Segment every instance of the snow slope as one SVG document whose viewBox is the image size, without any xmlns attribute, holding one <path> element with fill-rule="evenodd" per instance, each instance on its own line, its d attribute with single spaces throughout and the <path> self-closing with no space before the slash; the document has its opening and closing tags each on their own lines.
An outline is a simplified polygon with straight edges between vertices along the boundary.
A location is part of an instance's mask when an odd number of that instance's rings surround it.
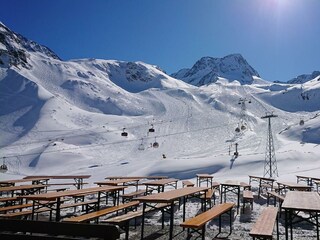
<svg viewBox="0 0 320 240">
<path fill-rule="evenodd" d="M 171 176 L 182 179 L 194 178 L 196 173 L 203 172 L 209 173 L 222 180 L 234 177 L 247 180 L 248 174 L 263 175 L 267 125 L 261 117 L 270 112 L 276 113 L 279 117 L 272 120 L 279 174 L 279 178 L 294 179 L 295 172 L 305 172 L 312 175 L 318 175 L 320 165 L 319 152 L 319 97 L 320 87 L 317 79 L 304 84 L 303 94 L 308 94 L 309 100 L 302 100 L 301 91 L 293 84 L 277 84 L 265 82 L 253 69 L 246 77 L 238 79 L 238 70 L 232 71 L 217 77 L 214 84 L 197 87 L 169 76 L 156 66 L 140 62 L 128 62 L 112 60 L 86 59 L 63 61 L 47 48 L 39 46 L 34 42 L 22 38 L 5 27 L 1 27 L 2 44 L 12 52 L 2 49 L 0 69 L 0 115 L 1 153 L 9 167 L 9 171 L 0 177 L 5 178 L 35 174 L 60 174 L 83 173 L 93 175 L 91 181 L 100 180 L 109 175 L 135 175 L 158 174 Z M 240 106 L 238 102 L 240 98 L 252 100 L 248 103 L 245 118 L 247 129 L 237 134 L 234 129 L 240 124 Z M 227 61 L 227 69 L 240 69 L 238 63 Z M 240 156 L 234 160 L 235 143 L 238 143 Z M 121 136 L 124 127 L 129 137 Z M 158 148 L 151 147 L 154 142 L 160 143 Z M 300 119 L 304 119 L 305 125 L 299 126 Z M 199 83 L 203 80 L 194 78 L 195 83 Z M 155 133 L 148 131 L 153 125 Z M 232 59 L 241 59 L 237 54 Z"/>
</svg>

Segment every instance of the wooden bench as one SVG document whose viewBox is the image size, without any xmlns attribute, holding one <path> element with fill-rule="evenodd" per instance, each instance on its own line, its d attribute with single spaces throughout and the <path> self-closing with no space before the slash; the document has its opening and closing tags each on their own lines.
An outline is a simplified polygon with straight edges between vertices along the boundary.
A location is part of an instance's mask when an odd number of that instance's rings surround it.
<svg viewBox="0 0 320 240">
<path fill-rule="evenodd" d="M 194 232 L 196 232 L 200 235 L 201 235 L 203 240 L 205 239 L 205 229 L 206 223 L 218 217 L 219 219 L 219 233 L 215 236 L 218 236 L 221 232 L 221 216 L 227 212 L 230 216 L 230 231 L 229 235 L 231 234 L 232 230 L 232 208 L 236 205 L 233 203 L 223 203 L 218 205 L 217 205 L 210 209 L 192 218 L 191 218 L 180 224 L 181 227 L 189 229 L 188 230 L 188 238 L 192 237 L 191 236 L 190 229 Z"/>
<path fill-rule="evenodd" d="M 277 201 L 279 205 L 280 214 L 281 212 L 281 207 L 284 200 L 285 196 L 279 194 L 279 193 L 272 191 L 268 191 L 267 194 L 267 206 L 269 206 L 270 198 L 273 197 L 274 199 L 273 204 L 274 202 L 274 206 L 276 206 Z"/>
<path fill-rule="evenodd" d="M 123 203 L 127 201 L 131 201 L 134 198 L 142 195 L 146 195 L 146 191 L 144 190 L 139 190 L 137 191 L 128 193 L 121 195 L 122 199 L 122 201 Z"/>
<path fill-rule="evenodd" d="M 251 185 L 244 182 L 240 182 L 240 186 L 243 187 L 244 190 L 251 190 Z"/>
<path fill-rule="evenodd" d="M 215 203 L 215 198 L 214 193 L 215 195 L 215 190 L 213 189 L 209 189 L 206 193 L 201 195 L 200 197 L 201 203 L 202 201 L 202 210 L 204 210 L 204 206 L 203 204 L 209 204 L 209 208 L 213 207 L 212 206 L 212 196 L 214 200 L 214 205 Z"/>
<path fill-rule="evenodd" d="M 77 187 L 78 185 L 78 183 L 74 182 L 68 182 L 64 183 L 50 183 L 46 185 L 47 187 L 54 186 L 73 186 Z M 81 185 L 87 184 L 89 184 L 85 182 L 80 184 L 83 184 Z"/>
<path fill-rule="evenodd" d="M 143 212 L 143 210 L 142 209 L 135 211 L 131 211 L 122 215 L 106 219 L 100 222 L 106 222 L 106 223 L 118 225 L 120 227 L 125 231 L 125 239 L 128 240 L 129 236 L 129 224 L 130 220 L 135 219 L 142 216 Z M 162 209 L 170 206 L 170 204 L 166 203 L 160 203 L 153 207 L 149 207 L 145 209 L 145 213 L 146 213 Z M 164 220 L 162 215 L 162 221 L 164 224 Z"/>
<path fill-rule="evenodd" d="M 22 210 L 24 211 L 8 213 L 4 214 L 0 214 L 0 217 L 3 218 L 9 219 L 14 218 L 26 218 L 31 215 L 32 215 L 32 210 Z M 50 216 L 51 214 L 52 209 L 48 208 L 43 208 L 35 210 L 36 215 L 37 214 L 45 212 L 50 212 Z"/>
<path fill-rule="evenodd" d="M 186 180 L 183 180 L 182 182 L 182 186 L 185 187 L 194 187 L 195 184 L 190 181 Z"/>
<path fill-rule="evenodd" d="M 259 239 L 272 239 L 273 231 L 275 222 L 277 221 L 277 239 L 279 238 L 278 223 L 277 219 L 278 209 L 275 207 L 266 207 L 262 212 L 257 220 L 253 226 L 252 230 L 250 231 L 249 235 L 254 239 L 258 238 Z"/>
<path fill-rule="evenodd" d="M 96 211 L 78 216 L 67 218 L 62 221 L 69 222 L 90 222 L 88 221 L 95 219 L 97 223 L 99 218 L 99 217 L 112 213 L 117 212 L 121 210 L 125 210 L 125 211 L 129 208 L 136 207 L 139 205 L 139 201 L 134 201 L 130 202 L 116 206 L 111 207 Z"/>
<path fill-rule="evenodd" d="M 38 221 L 22 220 L 8 219 L 0 219 L 0 239 L 5 240 L 37 240 L 48 239 L 52 240 L 57 239 L 81 239 L 85 237 L 86 239 L 93 238 L 97 239 L 114 240 L 120 238 L 120 233 L 116 226 L 112 225 L 83 224 L 75 223 L 54 222 Z"/>
<path fill-rule="evenodd" d="M 0 198 L 0 203 L 5 203 L 1 205 L 9 206 L 7 205 L 12 205 L 16 202 L 19 201 L 20 203 L 20 199 L 19 199 L 16 197 L 2 197 L 4 198 Z"/>
<path fill-rule="evenodd" d="M 59 188 L 47 189 L 47 192 L 54 191 L 58 192 L 67 190 L 70 188 L 62 187 L 64 188 Z"/>
<path fill-rule="evenodd" d="M 243 203 L 243 214 L 245 209 L 245 204 L 248 203 L 250 203 L 251 207 L 252 210 L 253 208 L 253 199 L 254 201 L 253 193 L 249 190 L 244 190 L 243 193 L 243 199 L 242 197 Z"/>
<path fill-rule="evenodd" d="M 33 205 L 32 203 L 29 203 L 25 204 L 13 205 L 4 207 L 0 207 L 0 213 L 5 213 L 9 211 L 20 210 L 20 211 L 25 208 L 32 207 Z"/>
<path fill-rule="evenodd" d="M 97 200 L 90 200 L 90 201 L 71 203 L 61 204 L 60 209 L 65 209 L 80 206 L 82 206 L 86 208 L 81 210 L 84 211 L 87 213 L 88 213 L 90 209 L 95 209 L 95 207 L 97 204 Z M 32 209 L 22 210 L 23 208 L 32 207 L 32 204 L 25 204 L 20 206 L 23 206 L 15 209 L 19 209 L 22 211 L 16 212 L 7 213 L 3 214 L 0 214 L 0 217 L 7 218 L 28 217 L 26 216 L 32 215 Z M 51 208 L 43 207 L 44 208 L 35 209 L 35 213 L 51 212 L 50 213 L 50 222 L 52 219 L 52 213 L 51 215 L 52 210 Z M 90 204 L 91 206 L 93 204 L 94 206 L 90 208 Z M 8 207 L 7 211 L 10 210 L 8 206 L 7 209 Z M 13 206 L 9 206 L 12 207 L 17 206 L 15 205 Z"/>
</svg>

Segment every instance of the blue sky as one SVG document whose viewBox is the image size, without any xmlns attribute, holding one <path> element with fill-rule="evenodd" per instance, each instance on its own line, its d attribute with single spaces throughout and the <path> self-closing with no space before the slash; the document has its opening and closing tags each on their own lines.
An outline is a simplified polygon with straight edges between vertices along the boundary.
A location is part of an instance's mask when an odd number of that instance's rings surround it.
<svg viewBox="0 0 320 240">
<path fill-rule="evenodd" d="M 310 73 L 314 70 L 320 70 L 320 0 L 89 0 L 1 0 L 0 15 L 0 20 L 12 30 L 50 48 L 64 60 L 80 58 L 90 58 L 113 59 L 128 61 L 142 61 L 159 66 L 167 72 L 172 73 L 182 68 L 190 67 L 199 59 L 204 56 L 221 57 L 234 53 L 241 53 L 263 78 L 273 81 L 275 80 L 286 81 L 300 74 Z"/>
</svg>

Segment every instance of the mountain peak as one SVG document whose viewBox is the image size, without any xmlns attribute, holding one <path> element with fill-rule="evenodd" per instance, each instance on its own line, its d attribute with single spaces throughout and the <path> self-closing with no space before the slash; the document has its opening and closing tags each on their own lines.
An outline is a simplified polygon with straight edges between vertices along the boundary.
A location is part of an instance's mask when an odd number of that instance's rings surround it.
<svg viewBox="0 0 320 240">
<path fill-rule="evenodd" d="M 294 84 L 302 84 L 311 80 L 319 76 L 320 76 L 320 71 L 314 71 L 310 74 L 303 74 L 296 77 L 288 81 L 287 83 Z"/>
<path fill-rule="evenodd" d="M 31 40 L 29 40 L 21 35 L 16 33 L 12 31 L 6 26 L 0 21 L 0 66 L 8 67 L 13 65 L 14 66 L 21 66 L 30 70 L 31 66 L 28 61 L 29 55 L 33 53 L 40 53 L 45 55 L 50 58 L 59 59 L 59 57 L 51 50 L 47 47 L 39 44 Z"/>
<path fill-rule="evenodd" d="M 208 84 L 215 82 L 219 79 L 219 77 L 227 79 L 231 81 L 236 80 L 243 84 L 251 84 L 253 81 L 253 76 L 260 77 L 257 71 L 252 68 L 241 54 L 231 54 L 221 58 L 215 58 L 207 56 L 202 58 L 195 63 L 191 69 L 183 69 L 177 72 L 172 74 L 171 76 L 197 86 Z"/>
</svg>

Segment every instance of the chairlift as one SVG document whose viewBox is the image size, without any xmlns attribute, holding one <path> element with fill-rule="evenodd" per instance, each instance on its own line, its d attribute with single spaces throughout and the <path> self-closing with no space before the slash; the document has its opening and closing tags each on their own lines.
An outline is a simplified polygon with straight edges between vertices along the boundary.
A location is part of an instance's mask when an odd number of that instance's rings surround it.
<svg viewBox="0 0 320 240">
<path fill-rule="evenodd" d="M 246 126 L 244 125 L 242 125 L 241 128 L 242 131 L 246 130 Z"/>
<path fill-rule="evenodd" d="M 235 130 L 235 132 L 239 133 L 240 132 L 240 128 L 238 126 Z"/>
<path fill-rule="evenodd" d="M 304 125 L 304 120 L 302 118 L 299 123 L 300 126 Z"/>
<path fill-rule="evenodd" d="M 150 127 L 149 132 L 155 132 L 155 130 L 153 124 L 151 124 L 151 129 Z"/>
<path fill-rule="evenodd" d="M 154 148 L 158 148 L 159 147 L 159 143 L 156 141 L 156 137 L 155 140 L 155 141 L 152 146 Z"/>
<path fill-rule="evenodd" d="M 122 131 L 121 136 L 126 137 L 129 135 L 127 134 L 129 133 L 125 132 L 125 128 L 123 128 L 123 133 Z"/>
<path fill-rule="evenodd" d="M 3 158 L 3 163 L 0 167 L 0 173 L 4 173 L 8 171 L 8 168 L 6 164 L 5 163 L 4 159 Z"/>
<path fill-rule="evenodd" d="M 251 103 L 251 99 L 249 99 L 248 103 Z"/>
</svg>

